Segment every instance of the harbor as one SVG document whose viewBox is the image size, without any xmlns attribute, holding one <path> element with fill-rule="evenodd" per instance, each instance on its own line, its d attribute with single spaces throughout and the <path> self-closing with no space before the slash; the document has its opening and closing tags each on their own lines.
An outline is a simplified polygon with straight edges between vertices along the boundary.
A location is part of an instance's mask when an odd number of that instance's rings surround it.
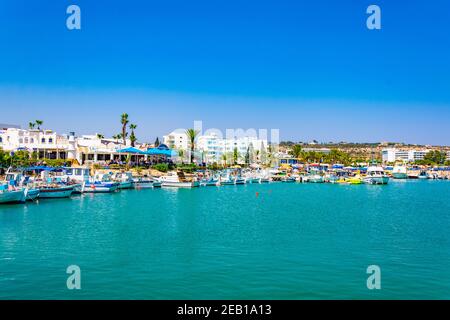
<svg viewBox="0 0 450 320">
<path fill-rule="evenodd" d="M 341 165 L 312 164 L 303 166 L 285 166 L 275 169 L 243 169 L 238 167 L 222 170 L 196 170 L 190 173 L 179 170 L 164 173 L 156 170 L 138 171 L 111 170 L 105 169 L 94 171 L 87 167 L 47 167 L 43 166 L 23 168 L 9 168 L 1 179 L 0 190 L 0 204 L 15 203 L 22 203 L 52 198 L 68 198 L 75 194 L 90 193 L 111 193 L 129 189 L 156 188 L 185 188 L 208 187 L 224 187 L 232 185 L 275 183 L 323 183 L 357 185 L 363 184 L 376 185 L 386 185 L 391 180 L 417 179 L 422 180 L 449 180 L 450 168 L 441 168 L 436 170 L 412 168 L 408 170 L 405 166 L 397 167 L 384 167 L 375 165 L 367 167 L 345 167 Z M 399 168 L 403 169 L 400 175 Z"/>
<path fill-rule="evenodd" d="M 445 180 L 393 179 L 385 186 L 320 183 L 252 183 L 219 187 L 127 189 L 110 193 L 75 194 L 70 198 L 44 199 L 19 205 L 1 205 L 0 210 L 0 297 L 4 299 L 169 299 L 244 299 L 250 296 L 255 299 L 449 299 L 450 279 L 447 271 L 450 266 L 448 236 L 450 207 L 446 195 L 450 194 L 450 182 Z M 375 263 L 383 269 L 383 289 L 377 292 L 366 290 L 366 266 Z M 80 266 L 82 273 L 82 290 L 67 291 L 65 268 L 73 264 Z"/>
</svg>

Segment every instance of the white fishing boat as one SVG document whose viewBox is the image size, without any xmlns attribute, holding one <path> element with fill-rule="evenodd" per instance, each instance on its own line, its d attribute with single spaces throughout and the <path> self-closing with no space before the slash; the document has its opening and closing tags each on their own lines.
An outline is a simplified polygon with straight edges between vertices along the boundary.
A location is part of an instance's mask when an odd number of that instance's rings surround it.
<svg viewBox="0 0 450 320">
<path fill-rule="evenodd" d="M 311 174 L 307 176 L 305 181 L 312 183 L 323 183 L 324 181 L 324 177 L 322 175 L 318 174 Z"/>
<path fill-rule="evenodd" d="M 210 179 L 203 179 L 200 183 L 200 185 L 205 186 L 216 186 L 220 185 L 220 183 L 218 179 L 212 178 L 208 178 Z"/>
<path fill-rule="evenodd" d="M 83 183 L 82 188 L 82 192 L 85 193 L 108 193 L 116 191 L 119 187 L 119 183 L 111 180 L 111 176 L 109 174 L 105 173 L 106 174 L 96 174 L 93 178 L 88 181 Z"/>
<path fill-rule="evenodd" d="M 423 170 L 419 173 L 418 178 L 419 179 L 428 179 L 428 175 L 426 171 Z"/>
<path fill-rule="evenodd" d="M 392 177 L 395 179 L 407 179 L 408 177 L 407 169 L 405 166 L 401 165 L 395 165 L 392 172 Z"/>
<path fill-rule="evenodd" d="M 368 167 L 366 176 L 363 179 L 364 183 L 369 184 L 388 184 L 389 180 L 389 178 L 384 171 L 385 170 L 381 167 L 375 166 L 372 166 Z"/>
<path fill-rule="evenodd" d="M 26 201 L 27 191 L 29 191 L 25 188 L 13 189 L 12 190 L 10 186 L 2 184 L 4 185 L 0 185 L 0 204 L 17 203 L 22 203 Z"/>
<path fill-rule="evenodd" d="M 16 171 L 12 171 L 8 169 L 8 170 L 5 176 L 4 183 L 18 188 L 27 188 L 27 193 L 26 200 L 28 200 L 32 201 L 38 198 L 40 193 L 38 188 L 35 187 L 33 183 L 30 183 L 30 181 L 29 177 L 25 176 L 24 176 L 23 172 Z"/>
<path fill-rule="evenodd" d="M 111 176 L 111 180 L 119 183 L 119 189 L 129 189 L 133 187 L 134 180 L 131 172 L 118 172 L 120 173 L 116 173 Z"/>
<path fill-rule="evenodd" d="M 169 187 L 188 188 L 199 187 L 199 183 L 195 177 L 191 177 L 187 178 L 182 171 L 178 171 L 176 172 L 170 172 L 165 176 L 161 176 L 162 187 Z"/>
<path fill-rule="evenodd" d="M 42 198 L 67 198 L 71 196 L 73 192 L 74 188 L 74 186 L 66 185 L 50 184 L 48 185 L 43 185 L 39 186 L 39 197 Z"/>
<path fill-rule="evenodd" d="M 141 189 L 158 188 L 162 186 L 162 183 L 158 180 L 154 178 L 143 176 L 145 177 L 142 177 L 134 178 L 133 184 L 135 189 Z"/>
<path fill-rule="evenodd" d="M 295 177 L 287 176 L 283 177 L 281 180 L 281 182 L 290 183 L 296 182 L 296 181 Z"/>
</svg>

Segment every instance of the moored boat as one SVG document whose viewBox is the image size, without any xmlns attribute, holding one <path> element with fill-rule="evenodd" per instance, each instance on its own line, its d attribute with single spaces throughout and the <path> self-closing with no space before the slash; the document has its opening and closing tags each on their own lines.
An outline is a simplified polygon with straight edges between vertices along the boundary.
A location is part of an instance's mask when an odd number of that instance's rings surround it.
<svg viewBox="0 0 450 320">
<path fill-rule="evenodd" d="M 374 166 L 370 166 L 367 170 L 367 175 L 363 178 L 364 183 L 368 184 L 379 185 L 388 184 L 389 180 L 389 178 L 385 173 L 383 168 L 382 167 Z"/>
<path fill-rule="evenodd" d="M 0 188 L 0 204 L 17 203 L 22 203 L 26 201 L 27 191 L 29 191 L 25 188 L 15 189 L 11 189 L 6 185 L 1 185 Z"/>
<path fill-rule="evenodd" d="M 73 192 L 74 188 L 74 186 L 68 185 L 63 185 L 52 184 L 48 185 L 45 185 L 39 186 L 39 197 L 42 198 L 67 198 L 71 196 Z"/>
<path fill-rule="evenodd" d="M 117 182 L 111 181 L 110 175 L 108 174 L 96 174 L 93 179 L 91 179 L 88 181 L 83 183 L 82 190 L 83 193 L 108 193 L 116 191 L 119 187 L 119 183 Z"/>
<path fill-rule="evenodd" d="M 402 165 L 397 165 L 399 166 L 394 166 L 392 173 L 392 177 L 395 179 L 406 179 L 408 178 L 407 169 L 406 167 Z"/>
<path fill-rule="evenodd" d="M 182 171 L 178 171 L 176 172 L 170 172 L 165 176 L 161 176 L 162 187 L 169 187 L 188 188 L 199 187 L 199 183 L 195 177 L 193 177 L 187 178 Z"/>
</svg>

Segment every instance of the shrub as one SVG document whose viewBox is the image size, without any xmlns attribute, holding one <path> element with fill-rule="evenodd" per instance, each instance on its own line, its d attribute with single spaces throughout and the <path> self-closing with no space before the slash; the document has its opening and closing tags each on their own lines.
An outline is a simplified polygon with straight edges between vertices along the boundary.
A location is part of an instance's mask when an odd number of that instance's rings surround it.
<svg viewBox="0 0 450 320">
<path fill-rule="evenodd" d="M 152 166 L 152 170 L 153 169 L 157 170 L 161 172 L 167 172 L 169 169 L 169 165 L 165 163 L 158 163 L 160 164 L 156 164 Z"/>
</svg>

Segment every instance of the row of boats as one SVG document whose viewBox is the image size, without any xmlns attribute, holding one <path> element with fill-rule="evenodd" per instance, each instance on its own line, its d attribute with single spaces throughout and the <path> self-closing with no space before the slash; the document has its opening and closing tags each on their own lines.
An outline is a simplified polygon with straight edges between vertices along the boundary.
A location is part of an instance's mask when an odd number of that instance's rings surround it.
<svg viewBox="0 0 450 320">
<path fill-rule="evenodd" d="M 364 175 L 341 171 L 323 172 L 318 170 L 305 173 L 295 172 L 285 172 L 277 170 L 255 171 L 228 170 L 216 172 L 205 172 L 194 174 L 186 174 L 182 171 L 174 171 L 160 177 L 144 176 L 134 177 L 131 172 L 117 172 L 97 173 L 91 177 L 89 168 L 63 168 L 42 170 L 37 174 L 28 175 L 23 171 L 17 171 L 8 170 L 3 181 L 0 181 L 0 203 L 18 203 L 39 198 L 68 198 L 74 194 L 89 193 L 109 193 L 124 189 L 142 189 L 166 187 L 189 188 L 205 186 L 240 185 L 244 184 L 278 182 L 290 183 L 297 182 L 355 184 L 367 184 L 380 185 L 387 184 L 390 178 L 398 179 L 407 178 L 402 171 L 397 171 L 387 174 L 382 166 L 370 166 Z M 421 173 L 418 178 L 422 177 Z"/>
</svg>

